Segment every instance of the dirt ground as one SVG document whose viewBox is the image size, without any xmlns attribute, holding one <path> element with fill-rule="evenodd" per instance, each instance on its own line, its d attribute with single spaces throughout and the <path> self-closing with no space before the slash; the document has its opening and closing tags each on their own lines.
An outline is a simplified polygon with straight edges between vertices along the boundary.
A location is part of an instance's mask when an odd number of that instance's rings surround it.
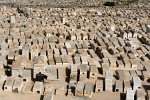
<svg viewBox="0 0 150 100">
<path fill-rule="evenodd" d="M 101 100 L 99 99 L 104 100 L 126 100 L 124 99 L 126 97 L 120 95 L 124 95 L 116 92 L 100 92 L 98 93 L 94 93 L 93 96 L 92 100 Z M 123 98 L 121 98 L 122 96 Z"/>
<path fill-rule="evenodd" d="M 68 96 L 66 96 L 54 95 L 54 99 L 52 100 L 100 100 L 101 97 L 101 100 L 113 100 L 111 99 L 116 100 L 121 100 L 120 97 L 120 93 L 106 92 L 101 92 L 99 93 L 95 93 L 93 94 L 93 98 L 91 99 L 86 98 L 82 97 Z M 41 97 L 41 95 L 37 94 L 26 94 L 12 93 L 6 92 L 8 93 L 4 92 L 1 92 L 0 95 L 0 100 L 42 100 Z"/>
<path fill-rule="evenodd" d="M 4 92 L 0 92 L 0 100 L 40 100 L 40 95 L 36 94 L 26 94 L 14 93 Z"/>
</svg>

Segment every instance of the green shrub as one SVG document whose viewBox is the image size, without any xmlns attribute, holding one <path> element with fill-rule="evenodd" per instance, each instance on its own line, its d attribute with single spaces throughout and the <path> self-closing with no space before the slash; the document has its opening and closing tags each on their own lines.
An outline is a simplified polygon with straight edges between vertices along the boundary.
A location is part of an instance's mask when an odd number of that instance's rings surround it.
<svg viewBox="0 0 150 100">
<path fill-rule="evenodd" d="M 106 2 L 102 5 L 107 6 L 115 6 L 115 3 L 113 2 Z"/>
</svg>

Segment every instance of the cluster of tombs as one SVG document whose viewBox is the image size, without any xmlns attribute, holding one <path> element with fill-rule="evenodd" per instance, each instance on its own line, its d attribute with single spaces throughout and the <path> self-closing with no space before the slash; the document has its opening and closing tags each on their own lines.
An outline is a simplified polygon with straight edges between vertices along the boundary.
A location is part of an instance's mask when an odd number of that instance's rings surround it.
<svg viewBox="0 0 150 100">
<path fill-rule="evenodd" d="M 133 10 L 99 9 L 89 9 L 85 8 L 73 9 L 47 8 L 40 9 L 26 8 L 26 13 L 29 16 L 25 16 L 22 8 L 19 13 L 17 8 L 11 8 L 1 7 L 0 16 L 0 55 L 0 91 L 8 91 L 16 93 L 37 93 L 43 95 L 44 93 L 44 100 L 52 100 L 54 95 L 62 95 L 83 96 L 88 98 L 92 98 L 93 93 L 100 93 L 101 91 L 108 92 L 118 92 L 126 94 L 126 100 L 134 100 L 136 95 L 136 100 L 150 100 L 150 90 L 145 89 L 145 86 L 149 87 L 150 69 L 150 35 L 149 10 L 141 10 L 137 9 Z"/>
</svg>

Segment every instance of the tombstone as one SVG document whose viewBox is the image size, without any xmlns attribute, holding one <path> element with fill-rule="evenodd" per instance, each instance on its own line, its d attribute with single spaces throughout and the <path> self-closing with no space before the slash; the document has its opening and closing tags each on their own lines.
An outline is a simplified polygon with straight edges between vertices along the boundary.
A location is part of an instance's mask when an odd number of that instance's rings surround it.
<svg viewBox="0 0 150 100">
<path fill-rule="evenodd" d="M 29 82 L 26 82 L 24 87 L 22 91 L 22 93 L 32 93 L 32 89 L 34 84 L 32 81 L 27 81 Z"/>
<path fill-rule="evenodd" d="M 74 49 L 70 48 L 67 48 L 67 53 L 68 55 L 72 55 L 74 53 Z"/>
<path fill-rule="evenodd" d="M 104 15 L 103 14 L 102 12 L 98 10 L 97 12 L 96 10 L 96 14 L 100 16 Z"/>
<path fill-rule="evenodd" d="M 48 56 L 48 65 L 55 65 L 54 59 L 52 55 L 50 56 Z"/>
<path fill-rule="evenodd" d="M 75 92 L 76 84 L 72 83 L 69 83 L 68 91 L 68 95 L 75 96 Z"/>
<path fill-rule="evenodd" d="M 82 49 L 82 45 L 79 43 L 76 44 L 77 49 Z"/>
<path fill-rule="evenodd" d="M 124 64 L 123 64 L 122 60 L 117 60 L 117 66 L 120 68 L 124 68 Z"/>
<path fill-rule="evenodd" d="M 59 81 L 64 81 L 62 82 L 66 81 L 66 68 L 65 67 L 62 67 L 57 69 L 58 70 L 57 75 L 57 77 Z"/>
<path fill-rule="evenodd" d="M 98 59 L 100 58 L 94 58 L 93 60 L 94 64 L 92 65 L 96 65 L 97 68 L 101 68 L 101 65 L 99 60 Z M 97 60 L 94 60 L 95 59 Z"/>
<path fill-rule="evenodd" d="M 12 76 L 16 77 L 21 76 L 22 76 L 22 74 L 21 61 L 19 60 L 15 60 L 17 61 L 13 61 L 12 66 L 12 67 L 11 71 L 12 69 L 11 73 L 12 71 Z"/>
<path fill-rule="evenodd" d="M 105 58 L 109 58 L 111 56 L 109 52 L 107 51 L 102 51 L 102 56 Z"/>
<path fill-rule="evenodd" d="M 82 43 L 82 48 L 86 50 L 88 49 L 88 45 L 86 43 Z"/>
<path fill-rule="evenodd" d="M 55 57 L 55 61 L 56 65 L 62 65 L 62 62 L 61 57 Z"/>
<path fill-rule="evenodd" d="M 130 73 L 132 77 L 138 77 L 138 76 L 135 70 L 130 70 Z"/>
<path fill-rule="evenodd" d="M 136 91 L 136 90 L 141 88 L 142 84 L 140 78 L 138 77 L 133 76 L 133 81 L 132 79 L 133 83 L 133 90 Z"/>
<path fill-rule="evenodd" d="M 40 53 L 40 57 L 41 55 L 46 63 L 48 59 L 47 60 L 46 50 L 42 49 L 41 49 Z"/>
<path fill-rule="evenodd" d="M 75 64 L 71 64 L 70 67 L 70 83 L 76 83 L 77 81 L 77 73 L 78 75 L 77 69 L 77 65 Z"/>
<path fill-rule="evenodd" d="M 138 33 L 133 33 L 133 38 L 137 38 L 138 37 Z"/>
<path fill-rule="evenodd" d="M 15 51 L 10 51 L 8 55 L 8 62 L 12 62 L 10 61 L 14 60 L 15 55 Z"/>
<path fill-rule="evenodd" d="M 91 44 L 92 49 L 95 51 L 97 49 L 98 45 L 97 43 L 92 43 L 94 44 Z"/>
<path fill-rule="evenodd" d="M 128 38 L 132 38 L 133 36 L 131 32 L 128 33 Z"/>
<path fill-rule="evenodd" d="M 96 82 L 95 92 L 98 92 L 103 91 L 104 86 L 103 82 L 104 83 L 102 79 L 97 79 Z"/>
<path fill-rule="evenodd" d="M 83 96 L 84 94 L 85 82 L 81 81 L 78 81 L 77 85 L 76 86 L 75 95 L 78 96 Z"/>
<path fill-rule="evenodd" d="M 73 49 L 77 49 L 77 48 L 74 42 L 71 42 L 71 48 Z"/>
<path fill-rule="evenodd" d="M 126 93 L 126 100 L 134 100 L 134 96 L 135 94 L 134 90 L 132 90 L 128 89 Z"/>
<path fill-rule="evenodd" d="M 72 89 L 68 89 L 67 91 L 67 95 L 74 96 L 73 92 L 72 94 Z"/>
<path fill-rule="evenodd" d="M 108 58 L 102 58 L 103 63 L 104 63 L 108 64 L 109 67 L 109 64 Z"/>
<path fill-rule="evenodd" d="M 118 38 L 118 41 L 121 46 L 125 46 L 126 45 L 123 39 L 122 38 Z"/>
<path fill-rule="evenodd" d="M 43 38 L 41 37 L 39 37 L 37 41 L 38 41 L 38 44 L 41 48 L 43 45 Z"/>
<path fill-rule="evenodd" d="M 11 16 L 10 19 L 10 23 L 15 23 L 16 21 L 16 20 L 15 16 Z"/>
<path fill-rule="evenodd" d="M 121 79 L 122 81 L 126 79 L 125 75 L 123 70 L 117 70 L 117 75 L 120 81 Z"/>
<path fill-rule="evenodd" d="M 3 6 L 2 9 L 3 12 L 5 12 L 7 8 L 5 7 L 7 6 Z"/>
<path fill-rule="evenodd" d="M 115 89 L 116 92 L 121 92 L 122 94 L 123 90 L 123 81 L 119 80 L 116 80 Z"/>
<path fill-rule="evenodd" d="M 55 49 L 56 47 L 56 43 L 50 43 L 50 47 L 51 49 Z"/>
<path fill-rule="evenodd" d="M 110 29 L 114 32 L 116 28 L 114 24 L 113 23 L 110 27 Z"/>
<path fill-rule="evenodd" d="M 77 40 L 76 34 L 75 33 L 71 33 L 69 35 L 71 40 L 73 40 L 71 41 Z"/>
<path fill-rule="evenodd" d="M 4 91 L 12 91 L 13 84 L 14 82 L 14 78 L 12 77 L 7 77 L 4 87 Z"/>
<path fill-rule="evenodd" d="M 61 47 L 61 54 L 63 55 L 67 55 L 67 53 L 66 49 L 62 49 Z"/>
<path fill-rule="evenodd" d="M 94 89 L 94 83 L 92 82 L 86 82 L 84 92 L 84 96 L 88 98 L 92 98 L 93 93 Z"/>
<path fill-rule="evenodd" d="M 42 94 L 43 94 L 44 89 L 43 82 L 39 82 L 37 80 L 34 84 L 33 89 L 33 93 Z"/>
<path fill-rule="evenodd" d="M 117 67 L 116 60 L 115 58 L 109 58 L 110 66 L 111 67 Z"/>
<path fill-rule="evenodd" d="M 39 53 L 39 47 L 36 45 L 32 45 L 30 49 L 30 55 L 31 53 L 30 57 L 32 61 L 36 55 L 37 57 Z"/>
<path fill-rule="evenodd" d="M 88 35 L 85 33 L 80 34 L 82 35 L 82 40 L 88 40 Z"/>
<path fill-rule="evenodd" d="M 27 69 L 23 69 L 22 72 L 23 81 L 31 81 L 32 77 L 32 71 L 34 70 Z"/>
<path fill-rule="evenodd" d="M 53 93 L 51 92 L 48 92 L 44 93 L 44 95 L 43 100 L 53 100 Z"/>
<path fill-rule="evenodd" d="M 109 70 L 109 65 L 106 63 L 102 63 L 102 72 L 103 74 L 107 71 Z"/>
<path fill-rule="evenodd" d="M 113 46 L 114 46 L 112 42 L 108 41 L 107 43 L 106 41 L 106 46 L 110 48 Z"/>
<path fill-rule="evenodd" d="M 95 58 L 89 58 L 91 57 L 88 58 L 89 66 L 93 66 L 97 64 L 94 63 Z"/>
<path fill-rule="evenodd" d="M 120 54 L 124 54 L 125 52 L 124 53 L 124 48 L 122 47 L 117 47 L 117 51 L 118 50 Z"/>
<path fill-rule="evenodd" d="M 145 55 L 148 54 L 148 50 L 144 47 L 140 47 L 142 51 Z"/>
<path fill-rule="evenodd" d="M 145 93 L 146 94 L 144 90 L 140 89 L 139 88 L 136 92 L 136 97 L 137 99 L 135 100 L 145 100 L 145 95 L 146 97 Z"/>
<path fill-rule="evenodd" d="M 60 55 L 59 49 L 54 48 L 56 49 L 54 49 L 54 54 L 59 55 Z"/>
<path fill-rule="evenodd" d="M 112 72 L 108 71 L 106 71 L 105 76 L 106 74 L 105 81 L 105 91 L 112 91 L 112 84 L 113 86 L 112 81 L 113 79 Z"/>
<path fill-rule="evenodd" d="M 87 79 L 87 65 L 85 64 L 81 64 L 80 67 L 80 74 L 79 78 L 80 76 L 79 80 L 82 81 L 86 81 Z"/>
<path fill-rule="evenodd" d="M 83 40 L 81 38 L 81 34 L 76 33 L 75 36 L 76 34 L 77 40 Z"/>
<path fill-rule="evenodd" d="M 128 70 L 125 70 L 123 71 L 125 76 L 125 80 L 132 80 L 132 76 Z"/>
<path fill-rule="evenodd" d="M 68 22 L 66 18 L 63 17 L 62 19 L 62 23 L 65 24 L 67 22 Z"/>
<path fill-rule="evenodd" d="M 19 78 L 17 79 L 15 79 L 15 81 L 13 85 L 12 90 L 14 93 L 21 93 L 21 92 L 23 88 L 23 79 Z"/>
<path fill-rule="evenodd" d="M 141 59 L 145 62 L 148 62 L 149 60 L 149 58 L 144 55 L 142 57 L 141 55 Z M 138 66 L 136 67 L 140 68 L 138 67 L 140 63 L 140 62 L 138 62 Z"/>
<path fill-rule="evenodd" d="M 68 65 L 68 63 L 69 65 L 68 60 L 66 56 L 63 56 L 61 57 L 62 61 L 63 66 L 64 65 Z"/>
<path fill-rule="evenodd" d="M 124 93 L 128 92 L 126 91 L 130 89 L 131 91 L 132 89 L 131 84 L 129 80 L 124 80 Z"/>
<path fill-rule="evenodd" d="M 88 51 L 92 58 L 95 58 L 97 56 L 93 49 L 88 49 Z"/>
<path fill-rule="evenodd" d="M 131 48 L 130 49 L 130 50 L 136 58 L 137 57 L 139 56 L 139 55 L 137 51 L 135 49 Z"/>
<path fill-rule="evenodd" d="M 125 68 L 131 68 L 131 64 L 129 60 L 130 59 L 123 59 L 123 62 L 125 66 Z"/>
<path fill-rule="evenodd" d="M 68 61 L 69 64 L 73 64 L 74 63 L 72 57 L 69 55 L 65 56 L 67 57 Z"/>
<path fill-rule="evenodd" d="M 29 60 L 29 45 L 27 44 L 25 44 L 22 49 L 22 55 L 26 57 L 24 58 L 28 58 Z"/>
<path fill-rule="evenodd" d="M 52 80 L 58 80 L 59 76 L 58 78 L 58 69 L 54 67 L 50 66 L 47 66 L 46 75 L 47 75 L 47 79 Z"/>
<path fill-rule="evenodd" d="M 69 85 L 65 82 L 61 83 L 60 84 L 56 89 L 55 92 L 56 95 L 66 95 L 67 89 L 67 85 Z"/>
<path fill-rule="evenodd" d="M 34 65 L 33 74 L 33 78 L 43 77 L 46 72 L 45 70 L 46 70 L 45 66 L 44 65 L 40 65 L 36 64 Z"/>
<path fill-rule="evenodd" d="M 51 37 L 52 35 L 52 31 L 50 30 L 46 30 L 46 37 Z"/>
<path fill-rule="evenodd" d="M 81 63 L 80 59 L 80 55 L 79 57 L 75 56 L 74 59 L 74 64 L 80 65 L 79 64 Z"/>
<path fill-rule="evenodd" d="M 90 71 L 89 78 L 96 79 L 97 79 L 98 74 L 98 70 L 96 66 L 97 65 L 91 65 L 90 67 Z"/>
</svg>

